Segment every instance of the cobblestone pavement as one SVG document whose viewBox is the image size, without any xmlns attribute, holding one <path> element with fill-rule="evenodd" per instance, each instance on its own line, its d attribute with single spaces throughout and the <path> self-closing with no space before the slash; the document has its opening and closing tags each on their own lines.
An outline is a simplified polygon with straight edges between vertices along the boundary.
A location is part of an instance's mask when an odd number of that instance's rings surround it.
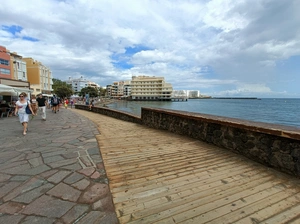
<svg viewBox="0 0 300 224">
<path fill-rule="evenodd" d="M 21 223 L 29 224 L 40 223 L 46 224 L 51 223 L 71 223 L 82 224 L 93 223 L 114 224 L 118 222 L 114 209 L 110 192 L 96 137 L 99 133 L 96 127 L 90 120 L 75 113 L 70 109 L 62 109 L 56 114 L 47 109 L 47 120 L 43 121 L 40 115 L 33 118 L 28 125 L 29 129 L 26 136 L 22 136 L 22 127 L 17 117 L 12 117 L 0 119 L 0 135 L 1 141 L 0 152 L 0 224 Z"/>
</svg>

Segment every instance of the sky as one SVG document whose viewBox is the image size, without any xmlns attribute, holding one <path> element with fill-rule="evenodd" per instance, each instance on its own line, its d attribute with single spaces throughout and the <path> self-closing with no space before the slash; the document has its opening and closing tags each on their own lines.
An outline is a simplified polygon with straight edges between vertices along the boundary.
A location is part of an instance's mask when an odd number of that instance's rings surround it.
<svg viewBox="0 0 300 224">
<path fill-rule="evenodd" d="M 95 82 L 104 87 L 115 81 L 131 80 L 132 76 L 151 76 L 164 77 L 166 82 L 172 84 L 174 90 L 199 90 L 201 94 L 217 97 L 283 97 L 300 98 L 300 0 L 121 0 L 11 0 L 0 2 L 0 45 L 25 57 L 30 57 L 50 68 L 54 77 L 64 81 L 70 77 L 77 78 L 84 76 L 87 80 Z"/>
</svg>

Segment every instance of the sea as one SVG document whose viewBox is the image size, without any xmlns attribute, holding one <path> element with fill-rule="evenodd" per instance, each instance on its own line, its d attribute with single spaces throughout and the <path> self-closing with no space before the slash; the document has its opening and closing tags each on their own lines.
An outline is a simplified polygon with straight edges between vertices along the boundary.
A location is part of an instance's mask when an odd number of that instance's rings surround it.
<svg viewBox="0 0 300 224">
<path fill-rule="evenodd" d="M 211 98 L 209 99 L 189 99 L 186 101 L 133 101 L 119 100 L 111 104 L 107 105 L 110 108 L 126 112 L 140 116 L 141 114 L 141 107 L 145 107 L 169 109 L 213 115 L 259 122 L 284 125 L 300 128 L 300 98 L 271 98 L 237 99 L 217 99 Z"/>
</svg>

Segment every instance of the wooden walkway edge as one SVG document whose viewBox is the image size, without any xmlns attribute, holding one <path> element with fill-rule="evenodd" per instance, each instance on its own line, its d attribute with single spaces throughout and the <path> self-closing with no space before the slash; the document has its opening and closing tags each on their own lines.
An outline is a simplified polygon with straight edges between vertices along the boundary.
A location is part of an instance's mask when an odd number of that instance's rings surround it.
<svg viewBox="0 0 300 224">
<path fill-rule="evenodd" d="M 287 175 L 259 164 L 246 158 L 221 148 L 190 138 L 128 122 L 102 115 L 82 110 L 74 110 L 78 113 L 95 122 L 100 132 L 97 138 L 107 174 L 116 212 L 120 223 L 193 223 L 197 224 L 206 223 L 252 223 L 300 223 L 300 180 L 292 176 Z"/>
</svg>

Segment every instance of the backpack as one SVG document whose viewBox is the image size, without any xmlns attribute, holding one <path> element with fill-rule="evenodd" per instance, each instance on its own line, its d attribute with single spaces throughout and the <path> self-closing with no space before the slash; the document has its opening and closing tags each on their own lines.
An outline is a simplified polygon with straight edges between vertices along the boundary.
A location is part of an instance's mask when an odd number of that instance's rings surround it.
<svg viewBox="0 0 300 224">
<path fill-rule="evenodd" d="M 53 104 L 58 104 L 58 101 L 56 97 L 53 97 Z"/>
</svg>

